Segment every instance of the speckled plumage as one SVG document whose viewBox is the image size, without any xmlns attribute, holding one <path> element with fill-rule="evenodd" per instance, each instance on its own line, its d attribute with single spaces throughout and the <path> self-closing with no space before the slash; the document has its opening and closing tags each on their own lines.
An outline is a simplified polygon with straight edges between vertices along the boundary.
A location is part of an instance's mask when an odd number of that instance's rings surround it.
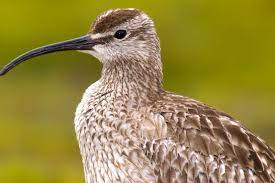
<svg viewBox="0 0 275 183">
<path fill-rule="evenodd" d="M 127 183 L 152 183 L 156 182 L 163 183 L 241 183 L 245 182 L 254 183 L 275 182 L 275 151 L 261 139 L 255 135 L 230 116 L 195 100 L 165 91 L 162 86 L 162 66 L 159 40 L 152 20 L 144 13 L 135 9 L 113 9 L 99 15 L 86 36 L 37 48 L 26 53 L 14 59 L 0 70 L 0 76 L 4 75 L 13 68 L 23 62 L 39 55 L 60 51 L 71 50 L 77 50 L 93 55 L 103 64 L 101 78 L 86 90 L 75 114 L 75 128 L 84 167 L 86 183 L 118 182 Z"/>
<path fill-rule="evenodd" d="M 152 20 L 143 12 L 133 9 L 115 9 L 106 12 L 99 16 L 90 31 L 91 37 L 104 40 L 105 44 L 95 46 L 93 50 L 87 52 L 98 58 L 103 64 L 102 77 L 87 89 L 76 111 L 75 127 L 83 162 L 86 182 L 189 182 L 275 182 L 275 152 L 265 142 L 228 115 L 190 98 L 164 91 L 162 87 L 162 68 L 159 43 Z M 116 40 L 111 36 L 117 29 L 124 29 L 128 30 L 128 36 L 122 40 Z"/>
</svg>

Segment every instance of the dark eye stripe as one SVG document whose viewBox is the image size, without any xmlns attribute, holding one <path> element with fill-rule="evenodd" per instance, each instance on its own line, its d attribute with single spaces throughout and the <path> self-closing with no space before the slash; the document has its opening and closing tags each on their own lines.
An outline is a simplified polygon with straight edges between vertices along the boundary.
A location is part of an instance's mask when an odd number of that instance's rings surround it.
<svg viewBox="0 0 275 183">
<path fill-rule="evenodd" d="M 107 43 L 113 40 L 115 38 L 111 35 L 109 35 L 105 37 L 97 38 L 96 40 L 103 43 Z"/>
</svg>

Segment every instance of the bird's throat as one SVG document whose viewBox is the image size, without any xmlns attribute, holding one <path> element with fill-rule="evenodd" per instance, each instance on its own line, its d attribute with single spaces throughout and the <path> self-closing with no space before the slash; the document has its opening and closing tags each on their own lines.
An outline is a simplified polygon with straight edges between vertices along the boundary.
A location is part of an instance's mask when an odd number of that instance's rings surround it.
<svg viewBox="0 0 275 183">
<path fill-rule="evenodd" d="M 103 65 L 102 76 L 100 80 L 107 90 L 112 90 L 123 95 L 131 97 L 131 96 L 136 97 L 148 98 L 148 99 L 157 97 L 162 91 L 162 73 L 161 66 L 158 66 L 158 64 L 149 64 L 148 65 L 149 61 L 144 62 L 140 61 L 117 61 Z M 150 62 L 153 63 L 155 62 Z"/>
</svg>

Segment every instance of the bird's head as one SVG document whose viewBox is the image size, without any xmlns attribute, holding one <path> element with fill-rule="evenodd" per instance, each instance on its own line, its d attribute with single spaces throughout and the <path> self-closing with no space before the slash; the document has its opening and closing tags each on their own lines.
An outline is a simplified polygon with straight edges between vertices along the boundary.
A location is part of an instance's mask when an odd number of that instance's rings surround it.
<svg viewBox="0 0 275 183">
<path fill-rule="evenodd" d="M 96 57 L 103 62 L 109 62 L 113 60 L 123 59 L 130 60 L 132 59 L 139 60 L 145 59 L 146 60 L 150 57 L 152 53 L 159 53 L 159 43 L 155 29 L 153 21 L 144 13 L 138 10 L 134 9 L 116 9 L 114 10 L 110 10 L 99 15 L 96 20 L 93 24 L 89 33 L 92 39 L 102 43 L 95 45 L 92 49 L 87 51 L 89 53 Z"/>
<path fill-rule="evenodd" d="M 0 71 L 0 75 L 3 75 L 17 65 L 31 58 L 41 55 L 58 51 L 75 50 L 90 54 L 97 58 L 104 64 L 112 63 L 118 60 L 120 60 L 127 64 L 131 62 L 139 62 L 147 63 L 152 62 L 153 67 L 161 68 L 159 41 L 155 29 L 153 21 L 144 13 L 136 9 L 113 9 L 105 12 L 99 15 L 91 27 L 90 31 L 84 36 L 74 39 L 45 46 L 32 50 L 18 57 L 12 61 L 2 69 Z"/>
</svg>

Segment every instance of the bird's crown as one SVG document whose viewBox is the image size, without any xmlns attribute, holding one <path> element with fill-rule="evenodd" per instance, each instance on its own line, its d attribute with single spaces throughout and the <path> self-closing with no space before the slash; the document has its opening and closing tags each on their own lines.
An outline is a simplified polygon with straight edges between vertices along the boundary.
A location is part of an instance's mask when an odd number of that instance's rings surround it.
<svg viewBox="0 0 275 183">
<path fill-rule="evenodd" d="M 112 9 L 104 12 L 98 16 L 96 20 L 93 24 L 91 28 L 90 32 L 95 33 L 101 33 L 110 31 L 111 29 L 129 21 L 140 15 L 144 15 L 145 14 L 141 11 L 133 8 L 130 8 L 126 9 Z"/>
</svg>

